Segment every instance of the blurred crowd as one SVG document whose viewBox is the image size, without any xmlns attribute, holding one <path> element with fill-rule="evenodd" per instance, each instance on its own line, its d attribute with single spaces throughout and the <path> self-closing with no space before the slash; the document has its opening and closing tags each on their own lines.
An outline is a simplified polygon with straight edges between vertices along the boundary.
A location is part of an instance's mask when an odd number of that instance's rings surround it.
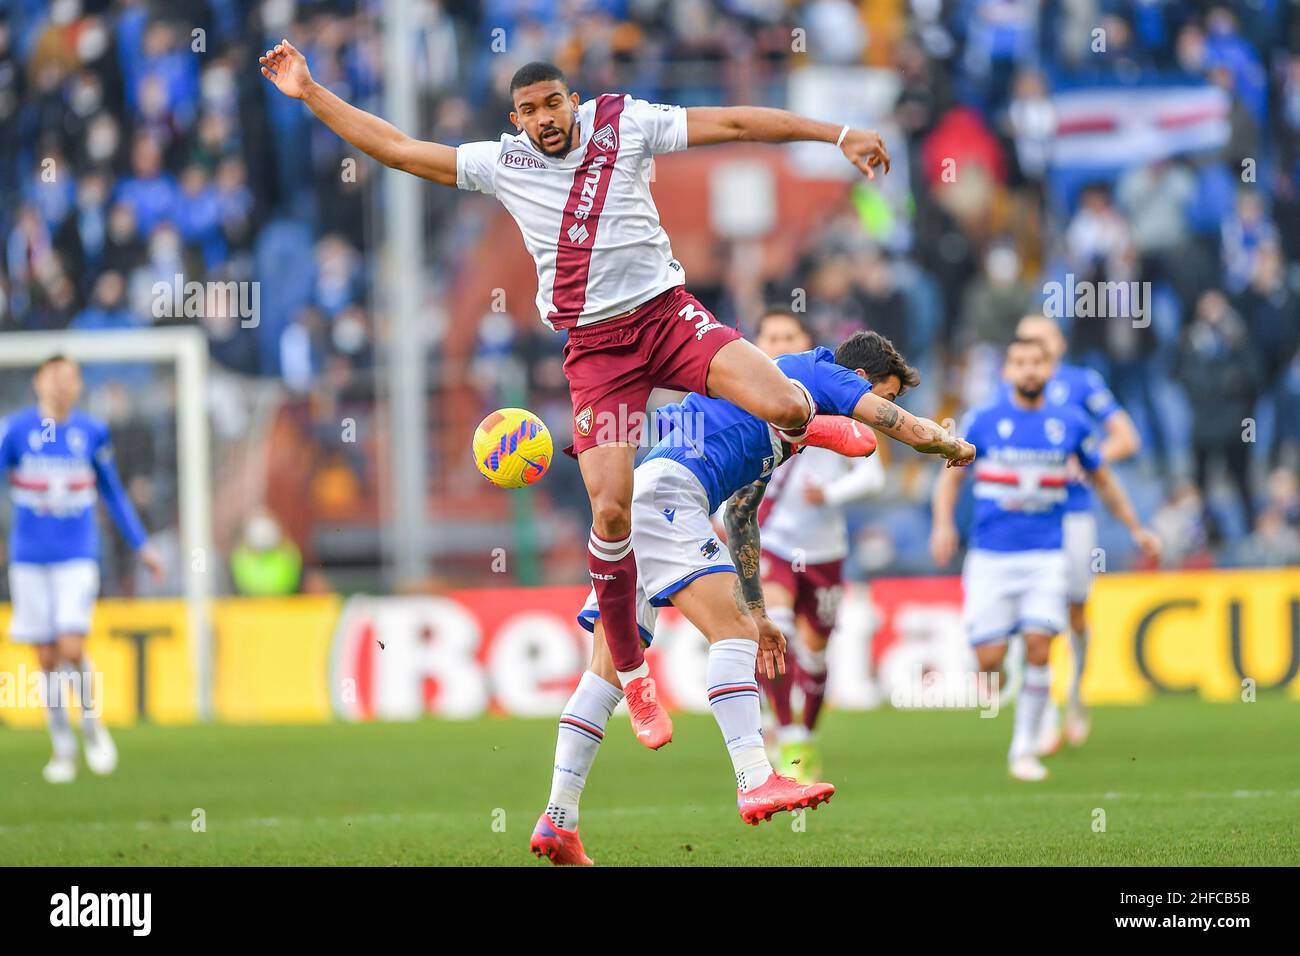
<svg viewBox="0 0 1300 956">
<path fill-rule="evenodd" d="M 1137 0 L 412 0 L 422 138 L 451 143 L 499 136 L 508 110 L 507 79 L 527 59 L 557 61 L 580 91 L 623 90 L 658 102 L 787 106 L 791 73 L 814 66 L 859 66 L 894 71 L 898 97 L 882 119 L 905 193 L 886 198 L 864 182 L 782 275 L 723 269 L 721 280 L 691 287 L 723 320 L 746 327 L 758 303 L 805 290 L 808 322 L 825 343 L 866 325 L 889 335 L 923 371 L 927 384 L 907 401 L 922 414 L 951 417 L 989 393 L 999 354 L 1020 315 L 1042 308 L 1045 281 L 1149 281 L 1150 323 L 1073 321 L 1071 359 L 1100 369 L 1140 428 L 1145 450 L 1120 473 L 1166 540 L 1170 564 L 1272 564 L 1300 562 L 1300 55 L 1300 15 L 1282 0 L 1224 3 Z M 319 80 L 356 105 L 382 114 L 382 0 L 12 0 L 0 13 L 0 338 L 5 330 L 106 329 L 197 322 L 220 368 L 275 381 L 305 409 L 303 431 L 320 445 L 329 487 L 319 492 L 339 514 L 375 490 L 374 461 L 338 437 L 338 408 L 372 401 L 383 372 L 375 352 L 377 172 L 257 74 L 258 52 L 291 35 Z M 1231 103 L 1227 144 L 1129 165 L 1121 151 L 1110 169 L 1063 173 L 1052 157 L 1055 91 L 1078 86 L 1154 90 L 1174 80 L 1221 89 Z M 559 337 L 492 313 L 479 324 L 475 366 L 487 406 L 505 396 L 567 419 Z M 928 476 L 894 455 L 889 499 L 857 512 L 859 569 L 925 571 Z M 159 315 L 155 286 L 185 280 L 261 282 L 260 321 L 251 329 L 218 303 L 198 317 Z M 425 190 L 431 298 L 450 285 L 468 241 L 455 190 Z M 141 419 L 167 414 L 165 405 L 139 400 L 149 382 L 123 381 Z M 586 506 L 576 480 L 543 486 L 576 514 Z M 955 184 L 944 178 L 949 157 L 964 171 Z"/>
</svg>

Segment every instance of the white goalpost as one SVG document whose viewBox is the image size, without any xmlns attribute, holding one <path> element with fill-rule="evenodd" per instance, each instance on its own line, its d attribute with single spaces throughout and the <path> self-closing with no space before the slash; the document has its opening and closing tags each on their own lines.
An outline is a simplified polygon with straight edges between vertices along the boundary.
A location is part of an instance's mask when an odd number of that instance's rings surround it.
<svg viewBox="0 0 1300 956">
<path fill-rule="evenodd" d="M 61 354 L 85 364 L 104 362 L 145 362 L 173 364 L 176 378 L 177 466 L 181 577 L 189 627 L 193 642 L 199 719 L 212 719 L 212 641 L 210 607 L 213 569 L 212 504 L 209 433 L 206 400 L 209 355 L 206 338 L 200 330 L 189 326 L 123 331 L 87 332 L 13 332 L 0 335 L 0 367 L 34 367 L 53 354 Z"/>
</svg>

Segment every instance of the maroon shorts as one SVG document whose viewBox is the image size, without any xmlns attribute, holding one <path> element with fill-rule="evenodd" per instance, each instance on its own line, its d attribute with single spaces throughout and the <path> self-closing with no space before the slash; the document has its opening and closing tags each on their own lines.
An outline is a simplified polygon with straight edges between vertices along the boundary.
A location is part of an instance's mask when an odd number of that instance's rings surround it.
<svg viewBox="0 0 1300 956">
<path fill-rule="evenodd" d="M 842 560 L 805 565 L 802 570 L 796 570 L 792 563 L 765 550 L 762 552 L 761 573 L 763 583 L 779 585 L 794 596 L 794 611 L 796 615 L 805 617 L 821 637 L 828 637 L 834 628 L 843 591 Z"/>
<path fill-rule="evenodd" d="M 721 324 L 682 286 L 676 286 L 647 301 L 628 316 L 570 330 L 564 350 L 564 372 L 569 382 L 574 414 L 574 442 L 567 451 L 575 455 L 597 445 L 619 442 L 639 443 L 649 395 L 654 386 L 707 394 L 707 376 L 710 363 L 719 349 L 742 335 L 734 328 Z"/>
</svg>

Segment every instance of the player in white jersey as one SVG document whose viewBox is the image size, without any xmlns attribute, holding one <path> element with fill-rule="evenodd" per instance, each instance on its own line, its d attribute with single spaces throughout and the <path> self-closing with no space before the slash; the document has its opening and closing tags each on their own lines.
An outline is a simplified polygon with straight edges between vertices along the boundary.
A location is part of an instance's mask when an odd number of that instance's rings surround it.
<svg viewBox="0 0 1300 956">
<path fill-rule="evenodd" d="M 1130 416 L 1120 407 L 1097 371 L 1063 362 L 1068 345 L 1057 322 L 1039 313 L 1023 317 L 1017 327 L 1017 337 L 1042 340 L 1055 365 L 1044 395 L 1049 406 L 1075 405 L 1092 421 L 1100 436 L 1099 453 L 1102 461 L 1109 464 L 1129 459 L 1141 449 L 1140 436 Z M 1068 576 L 1067 591 L 1072 668 L 1066 704 L 1065 739 L 1075 746 L 1083 745 L 1090 731 L 1091 722 L 1084 705 L 1081 688 L 1086 666 L 1089 635 L 1085 611 L 1092 584 L 1097 532 L 1091 494 L 1081 474 L 1070 476 L 1063 527 L 1063 540 Z M 1038 750 L 1046 755 L 1061 748 L 1060 714 L 1055 705 L 1048 703 Z"/>
<path fill-rule="evenodd" d="M 652 156 L 713 143 L 819 141 L 833 144 L 868 177 L 889 169 L 889 157 L 877 133 L 804 118 L 782 110 L 747 107 L 677 107 L 651 104 L 623 94 L 604 94 L 583 103 L 559 70 L 549 63 L 526 63 L 510 81 L 512 132 L 492 141 L 450 146 L 416 140 L 379 118 L 349 105 L 313 81 L 304 58 L 286 39 L 260 57 L 262 74 L 283 94 L 300 99 L 337 135 L 386 165 L 437 183 L 495 195 L 516 221 L 537 269 L 539 314 L 550 328 L 568 331 L 564 367 L 570 386 L 574 418 L 574 446 L 594 514 L 588 559 L 615 665 L 640 739 L 655 748 L 671 739 L 671 720 L 657 701 L 636 626 L 637 571 L 630 532 L 634 457 L 651 388 L 660 386 L 721 398 L 772 424 L 788 440 L 797 443 L 817 410 L 805 388 L 783 376 L 769 358 L 715 318 L 684 288 L 684 273 L 661 226 L 649 187 Z"/>
<path fill-rule="evenodd" d="M 842 565 L 850 547 L 844 505 L 882 490 L 885 484 L 885 472 L 877 457 L 849 458 L 823 448 L 808 448 L 787 466 L 774 474 L 759 514 L 763 546 L 762 574 L 764 593 L 770 618 L 786 635 L 793 655 L 785 674 L 770 678 L 759 672 L 776 722 L 782 773 L 808 783 L 821 774 L 821 760 L 814 736 L 828 680 L 826 648 L 836 622 L 843 589 Z M 919 376 L 887 339 L 874 332 L 864 332 L 844 345 L 855 352 L 846 364 L 864 369 L 875 393 L 893 401 L 907 388 L 919 385 Z M 811 337 L 797 315 L 780 308 L 768 310 L 759 321 L 755 344 L 773 358 L 812 347 Z M 794 720 L 791 703 L 792 684 L 799 686 L 803 696 L 803 712 L 799 721 Z"/>
<path fill-rule="evenodd" d="M 1070 457 L 1076 458 L 1109 510 L 1126 525 L 1138 545 L 1148 553 L 1158 553 L 1158 539 L 1141 525 L 1120 483 L 1100 458 L 1091 421 L 1075 406 L 1048 406 L 1044 394 L 1054 366 L 1045 345 L 1036 339 L 1016 339 L 1008 348 L 1004 374 L 1011 389 L 968 416 L 962 431 L 980 451 L 975 471 L 973 526 L 963 573 L 964 623 L 982 673 L 997 680 L 1009 640 L 1018 635 L 1025 641 L 1024 679 L 1017 704 L 1008 764 L 1012 777 L 1035 782 L 1048 776 L 1035 751 L 1050 687 L 1050 641 L 1066 624 L 1067 567 L 1062 545 L 1062 519 L 1065 512 Z M 953 521 L 960 478 L 945 472 L 936 485 L 932 502 L 931 556 L 940 567 L 955 555 L 960 537 Z"/>
</svg>

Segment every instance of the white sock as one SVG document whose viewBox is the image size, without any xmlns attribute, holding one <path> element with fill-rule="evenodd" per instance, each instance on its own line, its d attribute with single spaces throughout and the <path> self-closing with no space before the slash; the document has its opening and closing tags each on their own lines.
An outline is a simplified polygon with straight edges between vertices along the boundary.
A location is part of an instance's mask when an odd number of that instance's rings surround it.
<svg viewBox="0 0 1300 956">
<path fill-rule="evenodd" d="M 725 639 L 709 645 L 707 677 L 709 703 L 721 731 L 735 770 L 738 789 L 744 793 L 762 784 L 773 772 L 763 744 L 759 694 L 756 676 L 757 642 L 745 639 Z"/>
<path fill-rule="evenodd" d="M 1044 735 L 1060 730 L 1060 712 L 1055 702 L 1051 700 L 1050 695 L 1043 709 L 1043 713 L 1041 718 L 1040 733 Z"/>
<path fill-rule="evenodd" d="M 807 647 L 800 640 L 793 642 L 795 656 L 800 668 L 811 678 L 824 680 L 827 670 L 827 665 L 826 661 L 827 655 L 826 649 L 814 650 Z"/>
<path fill-rule="evenodd" d="M 62 759 L 75 759 L 77 751 L 77 742 L 70 723 L 67 705 L 67 699 L 70 693 L 70 685 L 60 668 L 45 672 L 44 684 L 47 725 L 51 737 L 54 757 Z"/>
<path fill-rule="evenodd" d="M 587 670 L 565 706 L 559 721 L 551 790 L 546 812 L 552 823 L 559 828 L 571 830 L 577 827 L 581 793 L 603 737 L 608 719 L 623 697 L 622 689 Z"/>
<path fill-rule="evenodd" d="M 80 687 L 81 724 L 83 735 L 94 737 L 100 729 L 99 717 L 94 698 L 94 674 L 93 665 L 88 655 L 83 653 L 80 663 L 73 672 L 77 674 Z"/>
<path fill-rule="evenodd" d="M 1072 674 L 1069 689 L 1069 704 L 1071 708 L 1076 710 L 1082 708 L 1081 691 L 1081 684 L 1086 666 L 1088 646 L 1090 635 L 1087 628 L 1081 631 L 1070 630 L 1070 642 L 1072 654 Z"/>
<path fill-rule="evenodd" d="M 777 727 L 777 740 L 780 745 L 806 743 L 811 739 L 812 735 L 802 723 L 797 722 L 786 726 Z"/>
<path fill-rule="evenodd" d="M 616 671 L 620 684 L 624 687 L 633 680 L 644 677 L 648 677 L 650 673 L 648 662 L 643 660 L 642 664 L 637 668 L 629 672 Z"/>
<path fill-rule="evenodd" d="M 1010 760 L 1033 755 L 1044 708 L 1047 704 L 1050 690 L 1050 664 L 1034 665 L 1026 663 L 1024 671 L 1024 679 L 1015 708 L 1013 737 L 1009 755 Z"/>
</svg>

